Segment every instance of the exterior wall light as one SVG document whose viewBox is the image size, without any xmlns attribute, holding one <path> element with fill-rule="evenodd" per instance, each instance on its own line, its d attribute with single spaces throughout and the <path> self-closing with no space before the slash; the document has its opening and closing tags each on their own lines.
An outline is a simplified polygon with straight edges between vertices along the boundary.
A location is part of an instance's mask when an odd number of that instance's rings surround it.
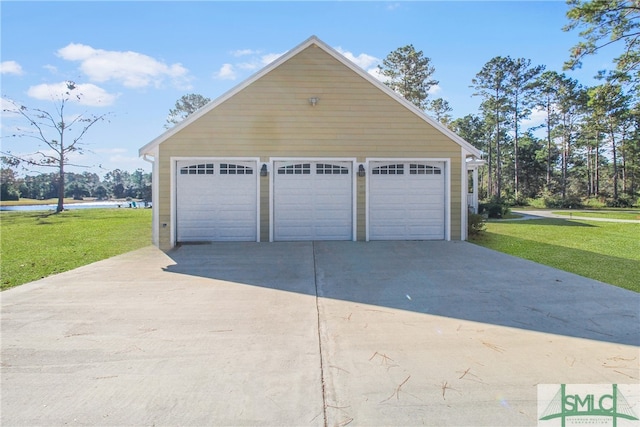
<svg viewBox="0 0 640 427">
<path fill-rule="evenodd" d="M 360 164 L 358 170 L 358 176 L 360 177 L 364 177 L 365 175 L 365 169 L 363 164 Z"/>
<path fill-rule="evenodd" d="M 260 171 L 260 176 L 263 177 L 267 176 L 268 172 L 267 169 L 267 165 L 268 164 L 264 163 L 261 168 Z"/>
<path fill-rule="evenodd" d="M 317 102 L 318 104 L 319 98 L 317 97 L 312 97 L 308 99 L 309 103 L 313 106 L 316 106 Z"/>
</svg>

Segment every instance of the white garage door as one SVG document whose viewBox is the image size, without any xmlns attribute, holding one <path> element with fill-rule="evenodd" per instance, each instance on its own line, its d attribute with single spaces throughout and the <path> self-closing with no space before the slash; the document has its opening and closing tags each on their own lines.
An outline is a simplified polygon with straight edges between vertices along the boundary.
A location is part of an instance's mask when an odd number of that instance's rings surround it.
<svg viewBox="0 0 640 427">
<path fill-rule="evenodd" d="M 352 162 L 335 161 L 276 161 L 274 165 L 273 185 L 274 191 L 273 208 L 274 240 L 282 241 L 301 240 L 351 240 L 353 227 L 353 190 Z"/>
<path fill-rule="evenodd" d="M 376 161 L 369 163 L 369 240 L 438 240 L 445 238 L 445 195 L 444 162 L 410 162 Z"/>
<path fill-rule="evenodd" d="M 176 212 L 177 242 L 212 241 L 257 241 L 257 170 L 255 161 L 217 161 L 213 162 L 193 161 L 178 161 L 177 166 L 177 185 Z"/>
</svg>

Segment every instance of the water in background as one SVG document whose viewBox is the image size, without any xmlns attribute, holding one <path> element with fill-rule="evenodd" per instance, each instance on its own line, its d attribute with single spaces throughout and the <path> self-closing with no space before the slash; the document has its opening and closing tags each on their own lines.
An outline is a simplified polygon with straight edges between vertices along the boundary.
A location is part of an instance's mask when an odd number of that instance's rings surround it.
<svg viewBox="0 0 640 427">
<path fill-rule="evenodd" d="M 100 202 L 72 203 L 65 203 L 64 208 L 66 210 L 80 209 L 97 208 L 128 208 L 132 207 L 140 208 L 151 207 L 151 202 L 131 202 L 125 201 L 121 202 L 107 201 L 102 201 Z M 0 211 L 43 211 L 54 210 L 57 208 L 57 204 L 47 204 L 45 205 L 33 205 L 11 206 L 0 205 Z"/>
</svg>

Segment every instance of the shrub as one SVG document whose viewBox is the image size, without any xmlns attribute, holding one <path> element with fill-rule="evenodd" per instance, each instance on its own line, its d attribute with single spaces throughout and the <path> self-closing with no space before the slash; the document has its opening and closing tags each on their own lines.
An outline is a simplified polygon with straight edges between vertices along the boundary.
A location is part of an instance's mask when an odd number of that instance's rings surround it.
<svg viewBox="0 0 640 427">
<path fill-rule="evenodd" d="M 546 207 L 544 201 L 545 200 L 541 198 L 537 198 L 535 199 L 531 199 L 528 201 L 528 205 L 535 208 L 544 208 Z"/>
<path fill-rule="evenodd" d="M 489 218 L 495 218 L 500 219 L 507 215 L 510 211 L 509 205 L 502 200 L 494 197 L 490 200 L 479 204 L 479 214 L 485 215 Z"/>
<path fill-rule="evenodd" d="M 591 198 L 587 198 L 584 202 L 584 206 L 590 208 L 601 208 L 605 207 L 605 203 L 602 199 L 595 197 L 589 197 Z"/>
<path fill-rule="evenodd" d="M 468 232 L 469 236 L 476 236 L 482 233 L 486 228 L 486 223 L 484 218 L 482 215 L 470 212 L 469 211 L 468 218 Z"/>
<path fill-rule="evenodd" d="M 568 195 L 563 199 L 561 194 L 554 194 L 547 191 L 542 193 L 541 198 L 534 200 L 536 201 L 531 202 L 531 206 L 539 208 L 561 209 L 574 208 L 582 208 L 584 205 L 582 200 L 579 196 L 575 195 Z"/>
<path fill-rule="evenodd" d="M 629 208 L 633 207 L 633 202 L 631 198 L 626 196 L 622 196 L 617 199 L 606 199 L 605 202 L 606 207 Z"/>
</svg>

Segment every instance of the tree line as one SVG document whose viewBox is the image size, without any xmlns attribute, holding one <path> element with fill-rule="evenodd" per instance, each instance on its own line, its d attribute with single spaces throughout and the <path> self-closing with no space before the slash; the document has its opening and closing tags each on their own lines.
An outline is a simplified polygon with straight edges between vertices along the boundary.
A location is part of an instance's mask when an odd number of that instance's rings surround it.
<svg viewBox="0 0 640 427">
<path fill-rule="evenodd" d="M 64 197 L 79 200 L 87 198 L 94 198 L 98 200 L 123 199 L 130 198 L 151 201 L 151 173 L 144 172 L 141 168 L 131 172 L 116 169 L 107 173 L 101 178 L 97 173 L 87 172 L 79 173 L 65 172 Z M 25 198 L 41 200 L 57 198 L 60 193 L 59 188 L 59 173 L 45 173 L 20 177 L 12 168 L 1 168 L 0 172 L 1 176 L 0 193 L 0 200 L 17 200 L 21 198 Z"/>
<path fill-rule="evenodd" d="M 497 56 L 489 60 L 470 82 L 473 94 L 482 100 L 478 113 L 454 119 L 450 114 L 453 110 L 447 101 L 441 98 L 429 100 L 429 89 L 439 83 L 432 77 L 436 70 L 430 59 L 409 44 L 390 53 L 379 66 L 380 73 L 389 87 L 481 150 L 486 164 L 481 175 L 480 194 L 482 198 L 519 205 L 533 198 L 543 198 L 549 206 L 579 206 L 585 198 L 597 197 L 614 206 L 632 205 L 640 193 L 640 33 L 640 9 L 636 0 L 569 0 L 568 24 L 562 30 L 569 31 L 579 28 L 581 40 L 573 49 L 563 71 L 579 67 L 583 58 L 610 44 L 624 44 L 623 54 L 613 60 L 612 69 L 599 72 L 600 85 L 586 86 L 559 71 L 549 70 L 543 64 L 532 64 L 530 59 Z M 64 112 L 69 100 L 83 96 L 74 82 L 68 80 L 65 91 L 57 101 L 53 112 L 30 108 L 7 99 L 10 108 L 4 110 L 22 117 L 31 129 L 11 137 L 36 139 L 46 148 L 27 155 L 16 155 L 9 151 L 0 151 L 6 164 L 54 168 L 57 172 L 17 179 L 10 169 L 2 169 L 2 197 L 13 195 L 58 198 L 57 212 L 62 211 L 64 197 L 133 197 L 150 199 L 150 192 L 140 170 L 130 174 L 117 170 L 106 175 L 103 182 L 94 174 L 73 174 L 65 171 L 72 153 L 82 153 L 84 136 L 97 123 L 107 120 L 108 115 L 77 114 L 68 119 Z M 209 99 L 197 94 L 188 94 L 179 99 L 169 113 L 165 127 L 171 127 L 206 104 Z M 544 119 L 538 128 L 524 126 L 534 112 Z"/>
<path fill-rule="evenodd" d="M 613 206 L 627 206 L 636 203 L 640 189 L 640 9 L 635 2 L 626 0 L 592 1 L 569 0 L 569 23 L 562 29 L 568 32 L 580 26 L 582 40 L 573 49 L 563 71 L 578 67 L 583 58 L 612 43 L 624 43 L 624 53 L 614 60 L 612 69 L 599 72 L 597 85 L 585 86 L 561 72 L 546 69 L 546 65 L 532 64 L 531 59 L 497 56 L 489 60 L 469 83 L 474 95 L 481 98 L 479 113 L 453 119 L 449 112 L 453 110 L 445 99 L 428 100 L 429 89 L 439 82 L 431 77 L 435 71 L 430 59 L 410 45 L 398 49 L 387 56 L 378 69 L 386 79 L 385 84 L 481 150 L 486 164 L 481 176 L 480 197 L 520 205 L 533 198 L 543 198 L 549 206 L 579 206 L 585 198 L 596 197 Z M 535 127 L 524 127 L 534 111 L 543 123 Z"/>
<path fill-rule="evenodd" d="M 530 60 L 524 58 L 496 57 L 488 62 L 472 81 L 476 96 L 480 96 L 482 100 L 479 113 L 456 119 L 446 124 L 453 130 L 481 150 L 487 163 L 482 182 L 482 195 L 486 198 L 505 199 L 514 203 L 524 203 L 526 199 L 543 197 L 555 204 L 576 206 L 581 198 L 595 197 L 607 199 L 609 204 L 622 206 L 632 204 L 640 191 L 640 101 L 634 90 L 614 81 L 605 81 L 601 84 L 589 87 L 581 85 L 578 81 L 555 71 L 546 71 L 544 66 L 531 64 Z M 536 127 L 523 128 L 523 124 L 531 115 L 535 110 L 544 123 Z"/>
</svg>

